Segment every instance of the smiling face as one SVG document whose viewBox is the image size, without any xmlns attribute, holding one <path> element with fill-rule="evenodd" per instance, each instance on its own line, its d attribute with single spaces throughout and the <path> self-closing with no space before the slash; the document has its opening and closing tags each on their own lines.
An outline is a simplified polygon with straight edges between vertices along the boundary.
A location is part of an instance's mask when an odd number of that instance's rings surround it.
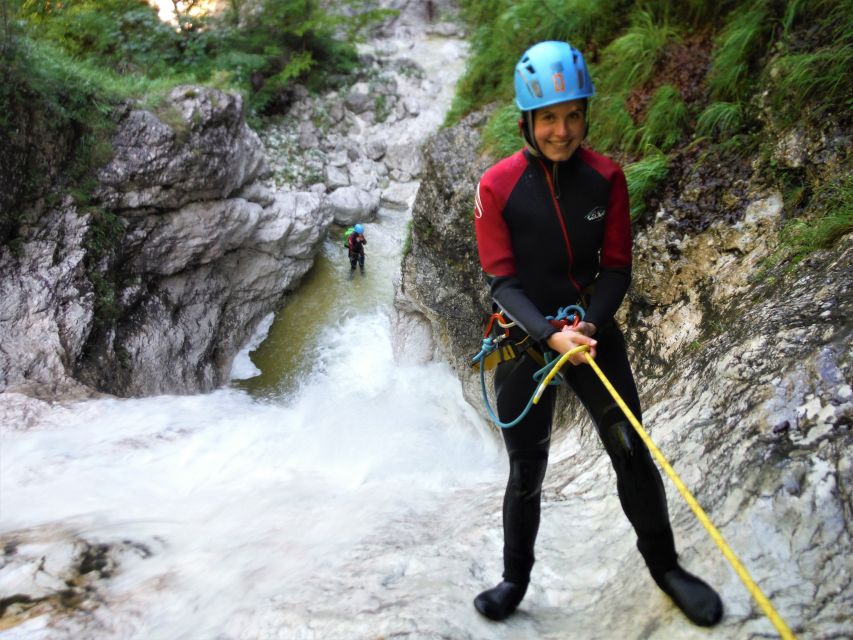
<svg viewBox="0 0 853 640">
<path fill-rule="evenodd" d="M 533 136 L 539 149 L 548 159 L 556 162 L 568 160 L 580 145 L 584 137 L 585 125 L 584 100 L 578 99 L 547 106 L 536 110 L 534 116 Z"/>
</svg>

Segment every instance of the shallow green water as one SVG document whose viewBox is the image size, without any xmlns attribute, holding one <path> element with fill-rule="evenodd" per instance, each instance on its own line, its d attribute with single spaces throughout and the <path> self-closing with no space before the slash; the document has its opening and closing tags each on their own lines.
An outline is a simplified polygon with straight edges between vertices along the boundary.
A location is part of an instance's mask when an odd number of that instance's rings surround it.
<svg viewBox="0 0 853 640">
<path fill-rule="evenodd" d="M 243 389 L 257 397 L 294 396 L 313 365 L 315 355 L 322 344 L 324 333 L 338 330 L 341 320 L 360 314 L 387 312 L 393 300 L 395 279 L 399 271 L 403 235 L 406 231 L 407 211 L 381 209 L 375 221 L 364 226 L 367 240 L 365 274 L 351 272 L 346 250 L 340 245 L 341 229 L 333 226 L 312 268 L 278 312 L 266 338 L 249 356 L 262 373 L 250 379 L 233 381 L 233 386 Z M 353 335 L 353 340 L 359 340 L 359 335 Z"/>
</svg>

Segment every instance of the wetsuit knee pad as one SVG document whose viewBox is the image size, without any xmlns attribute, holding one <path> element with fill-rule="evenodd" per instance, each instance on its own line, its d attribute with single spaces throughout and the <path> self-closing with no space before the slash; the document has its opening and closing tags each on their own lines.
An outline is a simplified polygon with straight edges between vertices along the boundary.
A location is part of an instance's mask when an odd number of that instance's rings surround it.
<svg viewBox="0 0 853 640">
<path fill-rule="evenodd" d="M 634 462 L 646 453 L 643 444 L 630 424 L 623 420 L 600 427 L 601 438 L 608 453 L 614 465 L 619 469 L 629 468 Z"/>
<path fill-rule="evenodd" d="M 534 499 L 539 496 L 547 467 L 547 458 L 537 458 L 513 457 L 510 462 L 509 490 L 518 498 L 522 500 Z"/>
</svg>

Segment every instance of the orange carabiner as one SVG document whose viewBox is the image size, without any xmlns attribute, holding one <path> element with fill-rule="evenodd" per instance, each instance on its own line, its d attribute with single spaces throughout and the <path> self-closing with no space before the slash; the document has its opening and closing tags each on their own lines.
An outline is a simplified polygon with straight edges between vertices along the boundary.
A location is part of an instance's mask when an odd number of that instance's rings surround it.
<svg viewBox="0 0 853 640">
<path fill-rule="evenodd" d="M 495 320 L 499 320 L 499 324 L 507 324 L 505 318 L 498 312 L 491 315 L 488 323 L 484 333 L 484 338 L 489 337 L 493 327 Z M 508 327 L 504 327 L 504 338 L 508 338 L 510 333 Z"/>
</svg>

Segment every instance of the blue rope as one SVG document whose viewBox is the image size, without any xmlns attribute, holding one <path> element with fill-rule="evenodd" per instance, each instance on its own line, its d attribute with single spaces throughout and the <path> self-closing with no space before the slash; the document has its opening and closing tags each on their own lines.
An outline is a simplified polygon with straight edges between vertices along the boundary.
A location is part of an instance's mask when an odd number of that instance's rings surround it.
<svg viewBox="0 0 853 640">
<path fill-rule="evenodd" d="M 585 316 L 585 312 L 579 305 L 568 305 L 568 306 L 559 308 L 555 316 L 546 316 L 546 320 L 562 320 L 573 321 L 576 314 L 583 320 Z"/>
<path fill-rule="evenodd" d="M 490 418 L 495 424 L 503 429 L 512 428 L 524 419 L 531 409 L 536 391 L 536 387 L 527 404 L 518 417 L 509 422 L 503 422 L 497 417 L 490 404 L 486 388 L 484 360 L 491 353 L 498 348 L 499 342 L 490 337 L 483 338 L 480 352 L 472 358 L 472 362 L 479 362 L 481 387 L 485 407 Z M 576 313 L 582 320 L 585 314 L 584 310 L 575 304 L 558 309 L 556 316 L 547 316 L 546 319 L 573 321 Z M 544 354 L 546 361 L 545 366 L 536 371 L 533 375 L 533 380 L 539 383 L 550 371 L 560 359 L 556 358 L 552 359 L 550 350 Z M 548 385 L 555 386 L 562 383 L 562 377 L 559 373 Z"/>
</svg>

